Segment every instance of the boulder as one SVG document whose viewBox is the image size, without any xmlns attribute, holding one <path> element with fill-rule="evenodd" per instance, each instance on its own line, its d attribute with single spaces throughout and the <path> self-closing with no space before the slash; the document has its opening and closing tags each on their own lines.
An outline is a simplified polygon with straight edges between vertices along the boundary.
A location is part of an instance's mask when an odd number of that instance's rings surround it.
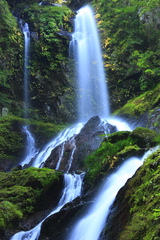
<svg viewBox="0 0 160 240">
<path fill-rule="evenodd" d="M 116 131 L 116 127 L 111 125 L 108 123 L 104 124 L 98 116 L 95 116 L 90 119 L 84 126 L 78 135 L 74 136 L 55 148 L 47 160 L 44 166 L 50 168 L 55 168 L 58 162 L 59 157 L 61 156 L 61 161 L 60 168 L 58 168 L 62 171 L 67 171 L 68 167 L 69 167 L 70 161 L 72 161 L 72 165 L 71 166 L 70 171 L 75 171 L 79 170 L 81 171 L 85 171 L 84 163 L 84 159 L 100 146 L 101 142 L 104 140 L 106 132 L 107 133 L 111 133 Z"/>
</svg>

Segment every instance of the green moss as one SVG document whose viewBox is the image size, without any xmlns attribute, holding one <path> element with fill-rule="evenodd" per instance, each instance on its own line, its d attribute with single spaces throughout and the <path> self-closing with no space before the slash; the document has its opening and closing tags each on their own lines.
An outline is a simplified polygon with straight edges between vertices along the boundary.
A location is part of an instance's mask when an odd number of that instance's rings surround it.
<svg viewBox="0 0 160 240">
<path fill-rule="evenodd" d="M 130 181 L 129 186 L 129 195 L 131 195 L 130 200 L 130 217 L 128 223 L 125 228 L 125 230 L 121 233 L 120 240 L 128 239 L 129 240 L 142 240 L 140 239 L 147 240 L 159 240 L 159 229 L 160 207 L 160 187 L 159 183 L 160 175 L 160 149 L 154 153 L 148 157 L 143 165 L 138 171 L 135 177 Z"/>
<path fill-rule="evenodd" d="M 22 213 L 17 206 L 8 201 L 3 201 L 1 202 L 0 203 L 0 230 L 8 228 L 12 228 L 14 223 L 22 219 L 23 215 Z"/>
<path fill-rule="evenodd" d="M 40 137 L 43 138 L 43 141 L 47 141 L 51 139 L 56 134 L 63 129 L 64 129 L 64 125 L 52 123 L 47 123 L 39 121 L 31 120 L 30 121 L 31 129 L 33 129 L 35 135 Z"/>
<path fill-rule="evenodd" d="M 9 226 L 6 224 L 11 224 L 13 219 L 17 218 L 19 219 L 23 217 L 24 218 L 34 213 L 37 209 L 45 195 L 47 194 L 51 186 L 56 183 L 60 181 L 60 176 L 62 176 L 62 173 L 49 169 L 39 169 L 31 167 L 31 168 L 26 169 L 18 171 L 15 171 L 7 173 L 1 173 L 0 178 L 0 202 L 9 202 L 9 206 L 12 209 L 5 213 L 6 209 L 2 204 L 0 209 L 2 216 L 0 220 L 1 224 L 1 227 L 8 228 Z M 13 210 L 11 207 L 13 205 Z M 12 212 L 14 213 L 12 216 Z M 7 222 L 6 220 L 7 217 Z"/>
<path fill-rule="evenodd" d="M 114 113 L 114 114 L 119 115 L 128 115 L 131 117 L 135 117 L 140 116 L 146 112 L 152 109 L 155 105 L 159 103 L 160 99 L 160 84 L 154 89 L 144 93 L 138 97 L 134 98 L 136 99 L 131 100 L 125 105 Z"/>
<path fill-rule="evenodd" d="M 0 160 L 2 161 L 6 159 L 15 160 L 16 160 L 19 153 L 23 148 L 23 136 L 19 125 L 23 120 L 14 116 L 9 116 L 5 117 L 1 117 L 0 120 Z"/>
<path fill-rule="evenodd" d="M 158 135 L 155 131 L 145 128 L 141 127 L 137 127 L 136 129 L 132 131 L 131 136 L 136 142 L 139 145 L 137 146 L 143 147 L 147 147 L 147 146 L 149 147 L 157 145 L 157 141 L 155 140 L 158 136 Z"/>
</svg>

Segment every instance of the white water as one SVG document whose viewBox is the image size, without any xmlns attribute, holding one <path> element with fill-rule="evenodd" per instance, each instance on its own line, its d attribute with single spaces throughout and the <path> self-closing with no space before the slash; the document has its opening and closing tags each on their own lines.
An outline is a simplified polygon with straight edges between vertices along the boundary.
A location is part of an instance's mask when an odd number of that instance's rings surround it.
<svg viewBox="0 0 160 240">
<path fill-rule="evenodd" d="M 29 97 L 28 94 L 29 88 L 28 90 L 29 80 L 29 73 L 28 69 L 29 65 L 29 55 L 30 37 L 30 33 L 28 24 L 26 22 L 23 26 L 22 21 L 23 20 L 20 20 L 20 24 L 24 35 L 24 117 L 27 118 L 28 114 Z M 26 164 L 29 164 L 32 159 L 36 156 L 37 152 L 36 148 L 35 147 L 35 141 L 30 131 L 29 130 L 29 126 L 25 126 L 24 125 L 23 130 L 27 137 L 26 139 L 26 143 L 25 156 L 23 160 L 22 160 L 20 164 L 23 166 Z"/>
<path fill-rule="evenodd" d="M 21 161 L 20 165 L 24 166 L 25 164 L 29 164 L 34 157 L 35 157 L 38 152 L 36 148 L 35 147 L 35 141 L 32 135 L 29 130 L 29 127 L 28 126 L 24 126 L 23 129 L 23 130 L 25 133 L 27 137 L 26 143 L 25 156 L 23 160 Z"/>
<path fill-rule="evenodd" d="M 70 48 L 73 53 L 77 67 L 76 68 L 77 88 L 78 88 L 77 92 L 77 96 L 78 108 L 79 118 L 78 116 L 79 121 L 85 121 L 93 116 L 98 115 L 105 118 L 109 116 L 109 109 L 107 89 L 104 70 L 103 65 L 100 46 L 96 24 L 92 10 L 90 6 L 85 6 L 79 10 L 75 20 L 75 30 L 72 36 L 72 40 L 70 44 Z"/>
<path fill-rule="evenodd" d="M 30 34 L 29 27 L 27 23 L 25 23 L 23 27 L 22 23 L 21 21 L 21 26 L 23 31 L 24 37 L 25 48 L 24 55 L 24 95 L 25 111 L 25 118 L 27 117 L 28 103 L 29 102 L 28 91 L 29 90 L 28 87 L 29 83 L 28 85 L 29 71 L 28 72 L 29 63 L 29 54 L 30 38 Z"/>
<path fill-rule="evenodd" d="M 94 202 L 84 217 L 77 222 L 74 227 L 72 232 L 68 239 L 69 240 L 98 240 L 99 237 L 104 227 L 106 220 L 107 217 L 110 211 L 110 208 L 113 203 L 118 192 L 125 184 L 128 179 L 132 177 L 138 168 L 142 165 L 144 160 L 147 156 L 153 152 L 153 150 L 150 150 L 140 159 L 136 157 L 132 157 L 127 160 L 120 166 L 116 172 L 112 174 L 106 179 L 99 192 L 94 200 Z M 156 147 L 155 150 L 157 149 Z"/>
<path fill-rule="evenodd" d="M 62 149 L 63 147 L 63 143 L 68 140 L 75 135 L 79 133 L 83 126 L 84 125 L 80 123 L 67 129 L 63 131 L 55 138 L 49 143 L 44 147 L 44 148 L 38 155 L 34 161 L 32 165 L 33 166 L 38 168 L 43 167 L 44 164 L 47 159 L 50 155 L 53 149 L 59 145 L 62 144 Z M 62 155 L 59 160 L 58 164 L 56 168 L 58 171 L 60 164 L 60 162 L 62 158 Z M 63 154 L 63 148 L 61 153 Z"/>
<path fill-rule="evenodd" d="M 39 237 L 42 223 L 46 220 L 45 219 L 52 215 L 56 213 L 67 203 L 73 200 L 78 196 L 81 194 L 82 185 L 83 177 L 85 175 L 81 174 L 82 175 L 74 174 L 75 175 L 68 174 L 64 174 L 64 182 L 65 184 L 62 196 L 56 208 L 42 221 L 35 227 L 29 231 L 23 231 L 19 232 L 12 237 L 11 240 L 37 240 Z"/>
</svg>

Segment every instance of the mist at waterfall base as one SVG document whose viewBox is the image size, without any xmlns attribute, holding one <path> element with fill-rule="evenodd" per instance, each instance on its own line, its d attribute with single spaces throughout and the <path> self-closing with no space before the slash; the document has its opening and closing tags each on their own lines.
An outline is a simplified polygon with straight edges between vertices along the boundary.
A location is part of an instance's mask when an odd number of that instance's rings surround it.
<svg viewBox="0 0 160 240">
<path fill-rule="evenodd" d="M 27 126 L 23 128 L 28 138 L 27 143 L 28 149 L 32 149 L 31 154 L 26 152 L 27 155 L 21 163 L 22 165 L 26 164 L 39 168 L 43 167 L 45 162 L 55 148 L 61 144 L 62 144 L 61 152 L 59 156 L 59 160 L 55 169 L 58 170 L 60 167 L 63 154 L 63 143 L 68 140 L 73 138 L 80 132 L 84 125 L 84 122 L 93 116 L 98 115 L 103 118 L 102 122 L 108 122 L 117 126 L 117 130 L 131 130 L 127 124 L 122 121 L 119 121 L 115 119 L 109 118 L 109 108 L 105 77 L 101 55 L 100 46 L 96 26 L 92 9 L 88 6 L 87 6 L 79 10 L 75 20 L 75 31 L 70 46 L 70 48 L 76 58 L 75 62 L 76 66 L 76 74 L 78 81 L 77 99 L 79 116 L 78 115 L 79 122 L 78 124 L 67 129 L 62 132 L 50 142 L 39 152 L 35 148 L 35 141 Z M 132 157 L 120 166 L 118 170 L 107 178 L 95 198 L 94 202 L 85 215 L 76 223 L 71 232 L 66 238 L 69 240 L 98 240 L 99 236 L 103 229 L 109 211 L 118 191 L 135 172 L 139 166 L 141 166 L 143 159 Z M 73 160 L 73 156 L 76 146 L 74 146 L 72 154 L 72 158 L 68 158 L 68 164 L 66 172 L 64 175 L 64 187 L 62 196 L 56 208 L 44 219 L 39 224 L 29 231 L 22 231 L 14 235 L 10 240 L 38 240 L 43 222 L 51 215 L 59 211 L 67 203 L 74 200 L 78 196 L 80 196 L 82 189 L 83 174 L 68 174 Z M 27 99 L 27 93 L 25 99 Z"/>
<path fill-rule="evenodd" d="M 107 87 L 101 52 L 100 45 L 96 23 L 94 16 L 93 11 L 90 6 L 86 6 L 79 10 L 75 20 L 75 30 L 70 43 L 70 55 L 73 55 L 74 57 L 76 69 L 77 95 L 78 115 L 78 121 L 83 122 L 96 115 L 100 116 L 101 118 L 105 118 L 109 116 L 109 108 Z"/>
</svg>

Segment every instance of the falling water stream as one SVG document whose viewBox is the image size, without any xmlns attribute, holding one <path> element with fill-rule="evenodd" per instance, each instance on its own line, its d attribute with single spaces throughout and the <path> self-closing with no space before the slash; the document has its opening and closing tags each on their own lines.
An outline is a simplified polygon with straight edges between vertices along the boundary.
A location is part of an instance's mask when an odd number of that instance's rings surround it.
<svg viewBox="0 0 160 240">
<path fill-rule="evenodd" d="M 149 150 L 149 151 L 145 153 L 143 157 L 141 159 L 136 157 L 131 157 L 124 162 L 117 170 L 117 171 L 110 175 L 104 182 L 102 186 L 97 195 L 93 201 L 94 202 L 91 206 L 87 212 L 84 217 L 83 217 L 77 222 L 73 228 L 73 230 L 68 238 L 68 240 L 98 240 L 101 233 L 105 225 L 106 220 L 108 215 L 110 212 L 111 205 L 112 205 L 118 192 L 125 184 L 128 179 L 132 177 L 138 168 L 142 165 L 144 160 L 147 156 L 153 152 L 153 150 Z"/>
<path fill-rule="evenodd" d="M 77 96 L 78 108 L 79 118 L 78 116 L 79 121 L 85 121 L 93 116 L 98 115 L 101 117 L 105 118 L 109 116 L 109 111 L 108 96 L 106 84 L 105 76 L 101 54 L 99 39 L 93 12 L 90 6 L 86 6 L 79 10 L 75 20 L 75 30 L 72 36 L 72 40 L 70 44 L 70 51 L 73 51 L 73 55 L 75 56 L 76 67 L 77 89 L 78 87 Z"/>
<path fill-rule="evenodd" d="M 30 37 L 30 33 L 28 24 L 26 23 L 23 24 L 22 20 L 20 20 L 20 24 L 24 35 L 24 117 L 27 118 L 28 116 L 29 97 L 28 95 L 29 89 L 28 90 L 29 80 L 29 68 L 28 70 L 29 64 L 29 55 Z M 29 129 L 29 126 L 24 126 L 23 129 L 23 131 L 26 135 L 26 144 L 25 155 L 23 159 L 20 164 L 23 166 L 26 164 L 29 164 L 31 160 L 32 159 L 36 156 L 37 152 L 37 150 L 35 147 L 35 142 L 34 138 L 31 133 Z"/>
<path fill-rule="evenodd" d="M 73 148 L 71 156 L 69 160 L 67 172 L 64 175 L 64 189 L 60 200 L 57 206 L 47 217 L 31 230 L 26 232 L 22 231 L 14 235 L 10 240 L 38 240 L 40 234 L 41 226 L 45 219 L 57 212 L 67 203 L 71 201 L 81 194 L 83 178 L 84 174 L 69 174 L 68 172 L 74 160 L 73 156 L 76 146 L 74 138 L 81 130 L 85 122 L 92 116 L 99 115 L 104 123 L 107 122 L 116 125 L 118 130 L 131 130 L 127 124 L 121 121 L 109 117 L 109 110 L 108 97 L 100 47 L 93 11 L 88 5 L 79 10 L 75 20 L 75 31 L 70 46 L 70 51 L 72 51 L 75 58 L 76 70 L 76 75 L 78 82 L 77 103 L 78 101 L 79 122 L 83 122 L 69 128 L 60 133 L 60 134 L 45 146 L 41 151 L 37 152 L 34 140 L 27 125 L 23 128 L 27 136 L 27 143 L 28 149 L 26 152 L 26 156 L 22 162 L 22 165 L 27 164 L 39 168 L 43 167 L 45 162 L 57 146 L 61 145 L 61 150 L 59 155 L 59 159 L 56 168 L 57 171 L 60 167 L 64 152 L 64 143 L 69 140 L 73 141 Z M 96 196 L 93 200 L 93 203 L 83 217 L 75 223 L 71 232 L 67 238 L 69 240 L 98 240 L 101 233 L 104 227 L 105 222 L 115 198 L 120 188 L 125 184 L 128 179 L 132 177 L 136 170 L 141 166 L 146 155 L 144 155 L 142 159 L 136 157 L 132 157 L 127 160 L 112 174 L 105 180 Z M 25 106 L 28 106 L 28 83 L 27 79 L 28 73 L 28 49 L 30 37 L 29 30 L 26 23 L 23 28 L 23 32 L 25 37 L 25 57 L 24 84 L 26 89 L 25 96 Z"/>
</svg>

